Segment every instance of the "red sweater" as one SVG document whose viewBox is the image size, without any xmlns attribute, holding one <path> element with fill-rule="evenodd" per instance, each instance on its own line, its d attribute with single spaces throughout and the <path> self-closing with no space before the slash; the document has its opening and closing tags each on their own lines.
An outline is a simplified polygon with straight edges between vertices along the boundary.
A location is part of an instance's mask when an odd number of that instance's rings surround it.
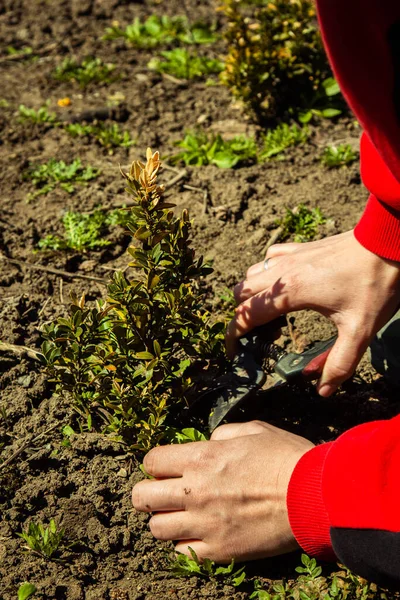
<svg viewBox="0 0 400 600">
<path fill-rule="evenodd" d="M 313 448 L 298 463 L 290 481 L 287 499 L 290 521 L 295 538 L 306 552 L 322 559 L 337 559 L 360 575 L 382 585 L 400 587 L 400 416 L 390 420 L 365 424 L 350 430 L 333 442 Z M 337 79 L 348 102 L 364 129 L 361 144 L 361 175 L 370 195 L 364 214 L 355 229 L 355 235 L 362 245 L 378 255 L 400 262 L 400 0 L 317 0 L 320 23 L 326 48 Z"/>
</svg>

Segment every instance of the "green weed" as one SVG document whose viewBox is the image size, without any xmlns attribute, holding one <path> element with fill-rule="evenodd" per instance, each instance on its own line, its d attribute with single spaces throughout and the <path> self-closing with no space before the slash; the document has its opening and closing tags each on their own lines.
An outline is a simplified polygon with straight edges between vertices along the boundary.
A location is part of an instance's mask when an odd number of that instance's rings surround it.
<svg viewBox="0 0 400 600">
<path fill-rule="evenodd" d="M 64 535 L 64 530 L 58 530 L 54 520 L 51 519 L 48 527 L 46 527 L 41 523 L 30 522 L 27 532 L 18 533 L 17 535 L 25 540 L 28 549 L 39 555 L 49 559 L 53 557 L 60 548 Z"/>
<path fill-rule="evenodd" d="M 122 131 L 119 126 L 115 123 L 108 125 L 102 123 L 95 125 L 84 125 L 77 123 L 65 125 L 65 131 L 73 137 L 88 137 L 93 139 L 96 141 L 102 146 L 108 149 L 119 148 L 117 147 L 128 148 L 137 143 L 130 136 L 128 131 Z"/>
<path fill-rule="evenodd" d="M 40 165 L 32 166 L 25 172 L 23 176 L 25 180 L 30 180 L 37 189 L 37 191 L 29 197 L 31 199 L 40 195 L 46 194 L 58 186 L 64 190 L 71 194 L 75 191 L 75 184 L 79 184 L 83 185 L 99 176 L 101 171 L 90 166 L 84 167 L 81 163 L 80 159 L 75 159 L 72 163 L 67 164 L 63 161 L 58 161 L 54 159 L 50 159 L 47 163 Z"/>
<path fill-rule="evenodd" d="M 231 168 L 236 166 L 240 163 L 249 162 L 255 162 L 257 157 L 257 147 L 253 138 L 242 136 L 236 136 L 231 140 L 225 141 L 220 135 L 208 134 L 204 132 L 188 132 L 182 141 L 175 143 L 177 147 L 182 148 L 182 151 L 171 157 L 171 162 L 176 163 L 182 160 L 187 166 L 202 166 L 212 164 L 220 168 Z"/>
<path fill-rule="evenodd" d="M 216 40 L 214 29 L 205 23 L 198 22 L 190 25 L 186 17 L 182 16 L 169 17 L 164 15 L 162 16 L 152 15 L 143 21 L 136 17 L 134 21 L 123 29 L 116 25 L 106 28 L 106 32 L 102 39 L 106 40 L 125 39 L 128 44 L 141 48 L 152 48 L 164 44 L 176 44 L 180 43 L 195 44 L 202 44 L 211 43 Z"/>
<path fill-rule="evenodd" d="M 259 155 L 259 160 L 262 161 L 275 157 L 283 153 L 285 149 L 294 146 L 305 143 L 308 139 L 310 135 L 309 130 L 305 127 L 301 128 L 294 124 L 290 126 L 284 123 L 269 131 L 263 136 L 263 146 Z"/>
<path fill-rule="evenodd" d="M 329 77 L 324 80 L 312 99 L 311 104 L 307 109 L 300 112 L 298 118 L 301 123 L 306 124 L 312 120 L 314 116 L 321 118 L 326 118 L 331 119 L 338 116 L 343 113 L 344 104 L 339 85 L 333 77 Z"/>
<path fill-rule="evenodd" d="M 312 240 L 317 233 L 320 225 L 325 223 L 326 219 L 318 207 L 310 209 L 301 203 L 295 210 L 287 209 L 286 214 L 283 218 L 277 221 L 277 225 L 282 227 L 281 239 L 283 240 L 293 235 L 294 242 L 303 242 Z"/>
<path fill-rule="evenodd" d="M 356 161 L 358 157 L 358 155 L 352 148 L 349 144 L 341 144 L 337 146 L 329 146 L 325 148 L 323 153 L 321 157 L 321 161 L 323 165 L 329 168 L 337 168 L 342 166 L 349 165 Z"/>
<path fill-rule="evenodd" d="M 267 590 L 263 589 L 261 582 L 256 580 L 254 586 L 254 591 L 249 597 L 253 600 L 282 600 L 286 599 L 299 600 L 372 600 L 376 598 L 387 599 L 386 594 L 364 580 L 356 576 L 346 569 L 340 572 L 324 577 L 321 569 L 315 561 L 303 553 L 301 557 L 302 566 L 295 568 L 300 575 L 294 582 L 290 583 L 284 581 L 275 583 Z"/>
<path fill-rule="evenodd" d="M 196 358 L 222 360 L 224 323 L 212 323 L 199 290 L 197 279 L 212 271 L 195 253 L 190 243 L 191 223 L 186 210 L 177 218 L 171 210 L 175 205 L 163 200 L 163 188 L 156 183 L 160 166 L 159 155 L 148 150 L 146 164 L 136 160 L 128 173 L 123 174 L 134 203 L 128 212 L 127 228 L 133 234 L 133 244 L 130 249 L 132 274 L 129 278 L 126 272 L 116 272 L 108 288 L 108 298 L 88 307 L 83 296 L 80 300 L 73 295 L 69 316 L 44 326 L 42 352 L 50 376 L 61 392 L 70 392 L 76 409 L 84 422 L 112 434 L 132 448 L 147 450 L 165 438 L 170 409 L 182 403 L 191 386 L 188 367 Z"/>
<path fill-rule="evenodd" d="M 246 576 L 244 572 L 245 567 L 242 567 L 234 572 L 234 560 L 226 567 L 221 566 L 216 567 L 214 562 L 206 558 L 201 562 L 199 560 L 194 550 L 189 547 L 191 557 L 184 554 L 178 553 L 176 558 L 171 565 L 171 570 L 174 575 L 184 577 L 199 576 L 209 578 L 214 578 L 220 576 L 229 577 L 228 583 L 232 584 L 234 586 L 238 586 L 242 583 Z"/>
<path fill-rule="evenodd" d="M 148 66 L 151 69 L 161 73 L 166 73 L 180 79 L 194 79 L 203 77 L 212 74 L 220 73 L 224 67 L 224 63 L 217 59 L 201 56 L 184 48 L 174 48 L 176 49 L 161 52 L 161 58 L 154 58 L 149 61 Z"/>
<path fill-rule="evenodd" d="M 166 438 L 170 444 L 180 444 L 192 442 L 205 441 L 209 438 L 203 433 L 194 428 L 185 428 L 180 430 L 173 428 L 168 428 Z M 187 366 L 191 363 L 189 362 Z"/>
<path fill-rule="evenodd" d="M 29 121 L 36 124 L 39 123 L 48 123 L 57 124 L 57 115 L 54 113 L 49 111 L 47 106 L 43 106 L 37 110 L 27 107 L 21 104 L 18 109 L 19 113 L 19 118 L 20 122 L 24 122 Z"/>
<path fill-rule="evenodd" d="M 127 213 L 120 210 L 106 212 L 97 210 L 90 214 L 84 214 L 76 212 L 67 211 L 63 217 L 64 235 L 62 238 L 53 235 L 49 235 L 39 241 L 38 246 L 41 250 L 75 250 L 79 252 L 90 249 L 95 250 L 111 244 L 110 240 L 104 239 L 104 234 L 108 231 L 110 227 L 119 224 L 124 225 L 127 220 Z"/>
<path fill-rule="evenodd" d="M 101 59 L 88 57 L 84 59 L 79 63 L 74 59 L 66 57 L 60 65 L 58 65 L 53 73 L 53 77 L 59 81 L 76 82 L 83 88 L 84 88 L 91 83 L 110 83 L 113 79 L 112 74 L 115 69 L 115 65 L 111 64 L 105 64 Z"/>
<path fill-rule="evenodd" d="M 30 597 L 35 593 L 36 593 L 37 589 L 33 584 L 26 582 L 19 587 L 18 592 L 18 600 L 26 600 Z"/>
</svg>

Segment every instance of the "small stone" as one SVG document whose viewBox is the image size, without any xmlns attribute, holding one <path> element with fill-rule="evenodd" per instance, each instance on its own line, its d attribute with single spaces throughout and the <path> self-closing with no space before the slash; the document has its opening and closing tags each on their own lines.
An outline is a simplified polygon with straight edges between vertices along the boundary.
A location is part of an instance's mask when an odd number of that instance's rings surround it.
<svg viewBox="0 0 400 600">
<path fill-rule="evenodd" d="M 26 388 L 30 387 L 32 381 L 31 377 L 32 376 L 28 374 L 28 375 L 18 377 L 17 380 L 17 384 L 24 388 Z"/>
<path fill-rule="evenodd" d="M 117 473 L 117 476 L 123 478 L 127 478 L 128 474 L 126 469 L 125 468 L 121 468 Z"/>
</svg>

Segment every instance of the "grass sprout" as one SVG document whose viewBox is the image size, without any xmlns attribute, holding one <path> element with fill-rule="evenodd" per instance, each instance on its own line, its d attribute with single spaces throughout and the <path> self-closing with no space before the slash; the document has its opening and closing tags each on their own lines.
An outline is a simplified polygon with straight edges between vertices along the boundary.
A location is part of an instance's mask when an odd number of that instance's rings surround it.
<svg viewBox="0 0 400 600">
<path fill-rule="evenodd" d="M 287 209 L 286 214 L 277 224 L 282 227 L 281 239 L 285 239 L 293 235 L 294 242 L 304 242 L 312 240 L 318 232 L 319 226 L 325 223 L 326 219 L 318 207 L 310 209 L 301 203 L 299 206 L 294 209 Z"/>
<path fill-rule="evenodd" d="M 321 157 L 321 161 L 324 166 L 330 168 L 337 168 L 343 166 L 349 165 L 356 161 L 358 157 L 358 155 L 349 144 L 341 144 L 337 146 L 329 146 L 325 148 L 323 153 Z"/>
<path fill-rule="evenodd" d="M 237 136 L 230 140 L 224 140 L 220 135 L 208 134 L 205 132 L 188 132 L 183 140 L 175 144 L 183 150 L 171 157 L 173 164 L 182 160 L 187 166 L 202 166 L 212 164 L 220 168 L 232 168 L 242 162 L 255 162 L 257 155 L 257 148 L 254 138 L 243 136 Z"/>
<path fill-rule="evenodd" d="M 143 49 L 156 47 L 163 44 L 175 44 L 179 43 L 196 44 L 202 44 L 211 43 L 216 40 L 216 36 L 214 32 L 214 28 L 205 23 L 199 22 L 190 25 L 186 17 L 182 16 L 169 17 L 165 15 L 161 16 L 156 15 L 152 15 L 143 21 L 138 17 L 130 24 L 123 29 L 117 23 L 107 28 L 102 40 L 110 40 L 123 39 L 130 45 Z"/>
<path fill-rule="evenodd" d="M 229 576 L 231 585 L 238 586 L 242 583 L 246 576 L 243 567 L 234 572 L 234 562 L 233 558 L 229 565 L 225 567 L 222 566 L 216 567 L 214 562 L 207 558 L 205 558 L 201 563 L 194 550 L 189 546 L 190 557 L 184 554 L 178 553 L 176 559 L 172 562 L 171 567 L 172 573 L 176 576 L 186 577 L 197 576 L 209 578 L 214 578 L 220 576 Z"/>
<path fill-rule="evenodd" d="M 218 59 L 201 56 L 194 52 L 191 52 L 184 48 L 177 48 L 161 52 L 161 58 L 156 57 L 151 59 L 148 64 L 149 68 L 158 72 L 168 74 L 180 79 L 195 79 L 214 74 L 220 73 L 224 67 L 224 63 Z"/>
<path fill-rule="evenodd" d="M 94 250 L 108 245 L 112 242 L 104 238 L 104 234 L 113 226 L 125 224 L 127 217 L 126 211 L 116 209 L 108 213 L 100 210 L 97 210 L 89 214 L 84 214 L 77 212 L 67 211 L 63 218 L 64 234 L 62 238 L 54 235 L 49 235 L 43 238 L 39 241 L 38 245 L 41 250 L 75 250 L 79 252 L 90 249 Z"/>
<path fill-rule="evenodd" d="M 43 106 L 36 110 L 32 108 L 29 108 L 22 104 L 18 108 L 20 122 L 27 122 L 29 121 L 36 124 L 39 123 L 50 123 L 55 124 L 57 121 L 57 115 L 54 113 L 49 111 L 47 106 Z"/>
<path fill-rule="evenodd" d="M 110 64 L 105 64 L 101 59 L 89 57 L 84 59 L 79 63 L 74 59 L 68 57 L 59 65 L 58 65 L 53 73 L 53 77 L 58 81 L 77 82 L 83 89 L 91 83 L 110 83 L 113 79 L 111 75 L 114 71 L 116 65 Z"/>
<path fill-rule="evenodd" d="M 16 534 L 26 542 L 28 549 L 39 555 L 49 559 L 53 557 L 60 548 L 64 535 L 64 530 L 58 530 L 55 521 L 51 519 L 48 527 L 46 527 L 41 523 L 30 522 L 29 526 L 27 531 Z"/>
<path fill-rule="evenodd" d="M 124 131 L 115 123 L 108 125 L 102 123 L 95 125 L 84 125 L 77 123 L 65 125 L 65 131 L 73 137 L 88 137 L 93 139 L 105 148 L 110 149 L 119 147 L 128 148 L 137 143 L 131 137 L 128 131 Z"/>
<path fill-rule="evenodd" d="M 304 143 L 308 140 L 310 134 L 308 128 L 302 126 L 301 128 L 294 124 L 290 125 L 283 123 L 265 134 L 263 138 L 263 147 L 258 158 L 261 162 L 279 156 L 288 148 Z"/>
<path fill-rule="evenodd" d="M 47 163 L 30 167 L 23 175 L 24 179 L 31 181 L 37 190 L 30 198 L 46 194 L 58 186 L 70 194 L 75 192 L 75 183 L 84 184 L 98 177 L 101 171 L 90 166 L 84 167 L 79 159 L 75 159 L 72 163 L 68 164 L 61 160 L 50 159 Z"/>
<path fill-rule="evenodd" d="M 26 600 L 34 594 L 37 590 L 36 586 L 28 582 L 24 582 L 26 583 L 21 584 L 18 590 L 18 597 L 17 595 L 18 600 Z"/>
</svg>

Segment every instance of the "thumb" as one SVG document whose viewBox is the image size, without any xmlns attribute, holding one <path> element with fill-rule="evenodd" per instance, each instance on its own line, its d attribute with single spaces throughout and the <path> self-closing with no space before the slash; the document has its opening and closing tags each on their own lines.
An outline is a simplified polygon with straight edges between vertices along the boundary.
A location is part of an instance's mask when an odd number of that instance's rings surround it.
<svg viewBox="0 0 400 600">
<path fill-rule="evenodd" d="M 352 375 L 368 346 L 369 341 L 360 337 L 359 331 L 349 331 L 344 325 L 338 329 L 338 337 L 328 356 L 324 366 L 322 374 L 317 387 L 318 393 L 323 397 L 327 397 L 334 393 L 340 385 Z"/>
</svg>

